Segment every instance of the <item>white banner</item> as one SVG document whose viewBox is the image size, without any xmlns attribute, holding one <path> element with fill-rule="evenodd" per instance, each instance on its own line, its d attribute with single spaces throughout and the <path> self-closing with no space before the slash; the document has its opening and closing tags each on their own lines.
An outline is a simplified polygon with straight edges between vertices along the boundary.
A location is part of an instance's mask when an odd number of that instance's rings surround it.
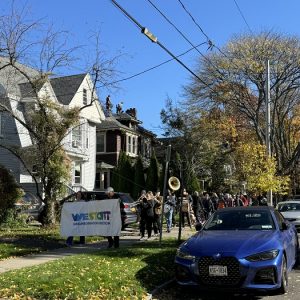
<svg viewBox="0 0 300 300">
<path fill-rule="evenodd" d="M 121 231 L 121 223 L 120 204 L 119 199 L 109 199 L 105 200 L 101 200 L 85 202 L 84 201 L 72 202 L 65 202 L 62 208 L 60 230 L 61 236 L 67 237 L 70 236 L 119 236 Z"/>
</svg>

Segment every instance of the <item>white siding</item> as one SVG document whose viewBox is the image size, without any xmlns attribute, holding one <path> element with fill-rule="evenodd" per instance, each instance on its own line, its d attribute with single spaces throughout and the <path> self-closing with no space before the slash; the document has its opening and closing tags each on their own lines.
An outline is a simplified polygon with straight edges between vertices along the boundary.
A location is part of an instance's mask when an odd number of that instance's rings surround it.
<svg viewBox="0 0 300 300">
<path fill-rule="evenodd" d="M 14 118 L 15 123 L 18 133 L 20 141 L 22 147 L 26 147 L 32 145 L 31 137 L 30 136 L 28 131 L 20 122 L 15 119 Z M 13 111 L 16 116 L 23 122 L 25 122 L 24 116 L 22 111 L 18 108 L 19 106 L 19 101 L 12 99 L 10 99 L 10 103 Z"/>
<path fill-rule="evenodd" d="M 96 167 L 96 128 L 95 124 L 90 124 L 89 129 L 89 143 L 88 160 L 83 163 L 82 166 L 82 183 L 85 188 L 89 190 L 95 189 L 94 188 L 95 179 Z"/>
<path fill-rule="evenodd" d="M 91 94 L 92 88 L 93 83 L 92 82 L 89 75 L 87 75 L 83 81 L 75 95 L 70 104 L 70 107 L 76 107 L 74 106 L 82 107 L 83 105 L 83 89 L 87 89 L 87 100 L 88 104 L 90 103 L 92 98 L 93 98 Z M 84 109 L 80 113 L 82 117 L 87 119 L 95 123 L 101 123 L 101 120 L 104 120 L 105 118 L 103 111 L 98 101 L 98 100 L 97 95 L 94 95 L 94 98 L 97 98 L 93 103 L 93 105 Z"/>
</svg>

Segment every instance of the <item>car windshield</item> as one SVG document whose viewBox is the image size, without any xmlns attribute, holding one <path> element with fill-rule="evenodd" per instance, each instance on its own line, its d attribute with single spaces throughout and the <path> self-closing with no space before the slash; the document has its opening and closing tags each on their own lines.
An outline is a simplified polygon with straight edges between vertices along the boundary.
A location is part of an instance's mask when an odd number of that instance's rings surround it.
<svg viewBox="0 0 300 300">
<path fill-rule="evenodd" d="M 134 201 L 129 194 L 120 194 L 119 196 L 124 203 L 133 203 Z"/>
<path fill-rule="evenodd" d="M 281 203 L 283 204 L 278 204 L 278 210 L 279 212 L 294 211 L 300 211 L 300 203 Z"/>
<path fill-rule="evenodd" d="M 272 217 L 269 211 L 264 210 L 249 210 L 243 209 L 245 210 L 220 210 L 216 212 L 208 222 L 204 225 L 204 230 L 273 230 L 275 227 Z"/>
</svg>

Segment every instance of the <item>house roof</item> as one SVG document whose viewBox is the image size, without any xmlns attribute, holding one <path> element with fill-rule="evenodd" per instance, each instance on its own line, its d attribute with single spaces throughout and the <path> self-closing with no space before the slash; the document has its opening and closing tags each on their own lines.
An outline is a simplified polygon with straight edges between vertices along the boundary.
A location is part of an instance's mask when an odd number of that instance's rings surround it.
<svg viewBox="0 0 300 300">
<path fill-rule="evenodd" d="M 20 83 L 19 85 L 20 93 L 22 98 L 28 98 L 36 97 L 36 95 L 31 84 L 28 82 L 24 83 Z M 36 92 L 37 92 L 42 88 L 42 84 L 40 84 L 40 85 L 36 87 Z"/>
<path fill-rule="evenodd" d="M 101 162 L 97 162 L 96 165 L 97 168 L 100 169 L 113 169 L 114 167 L 114 166 L 109 164 L 102 161 Z"/>
<path fill-rule="evenodd" d="M 142 122 L 138 120 L 129 114 L 125 112 L 121 112 L 120 114 L 113 114 L 113 118 L 114 117 L 118 120 L 123 121 L 127 120 L 136 122 L 137 124 L 141 124 Z"/>
<path fill-rule="evenodd" d="M 86 74 L 80 74 L 76 75 L 73 75 L 61 77 L 53 78 L 50 79 L 50 82 L 56 96 L 59 102 L 65 105 L 69 105 L 74 96 L 82 82 L 86 76 Z"/>
<path fill-rule="evenodd" d="M 104 130 L 108 130 L 123 129 L 129 131 L 136 132 L 136 131 L 131 129 L 127 126 L 124 125 L 117 120 L 112 116 L 108 117 L 106 117 L 106 119 L 101 122 L 101 123 L 97 125 L 97 128 Z"/>
<path fill-rule="evenodd" d="M 150 131 L 139 125 L 137 127 L 138 131 L 142 133 L 143 134 L 145 134 L 155 138 L 157 135 L 155 134 L 151 131 Z"/>
<path fill-rule="evenodd" d="M 28 79 L 19 71 L 12 66 L 6 64 L 9 64 L 9 59 L 6 57 L 0 56 L 0 66 L 1 70 L 0 75 L 0 84 L 2 87 L 3 92 L 11 94 L 16 96 L 21 97 L 20 84 L 26 82 L 28 82 Z M 36 78 L 41 74 L 36 70 L 32 68 L 23 64 L 16 62 L 15 64 L 17 67 L 19 69 L 32 79 Z M 6 67 L 3 66 L 8 66 Z"/>
</svg>

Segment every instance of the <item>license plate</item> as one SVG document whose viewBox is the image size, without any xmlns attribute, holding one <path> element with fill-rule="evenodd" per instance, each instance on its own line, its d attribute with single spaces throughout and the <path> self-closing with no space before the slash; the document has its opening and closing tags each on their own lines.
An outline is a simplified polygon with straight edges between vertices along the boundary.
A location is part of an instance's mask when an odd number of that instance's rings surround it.
<svg viewBox="0 0 300 300">
<path fill-rule="evenodd" d="M 225 276 L 229 275 L 227 273 L 227 266 L 214 265 L 210 265 L 212 266 L 209 266 L 209 276 Z"/>
</svg>

